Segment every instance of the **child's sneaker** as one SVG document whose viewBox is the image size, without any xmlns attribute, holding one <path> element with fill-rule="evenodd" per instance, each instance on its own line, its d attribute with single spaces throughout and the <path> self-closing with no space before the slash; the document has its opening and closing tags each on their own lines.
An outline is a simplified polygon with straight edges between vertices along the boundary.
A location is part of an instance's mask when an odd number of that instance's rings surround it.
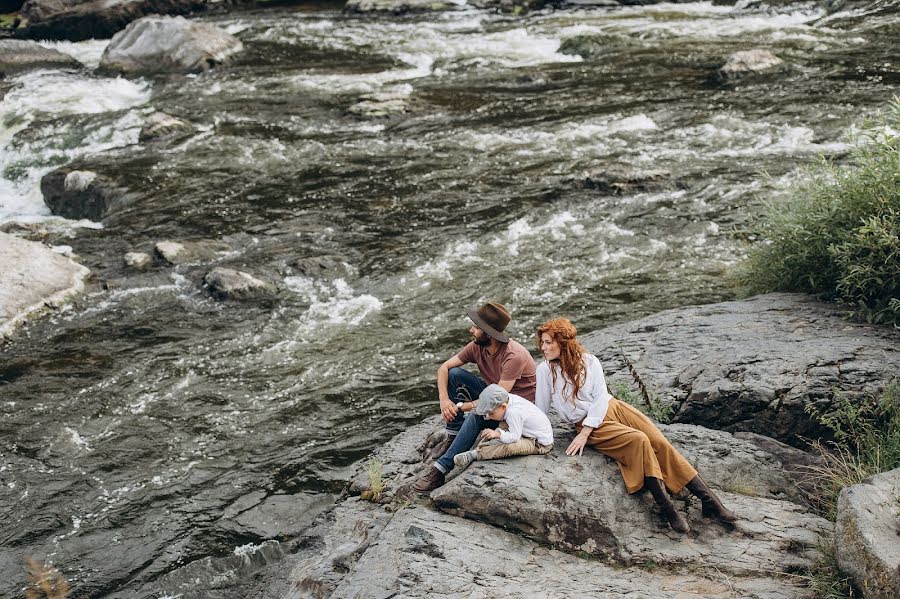
<svg viewBox="0 0 900 599">
<path fill-rule="evenodd" d="M 471 463 L 477 459 L 477 450 L 473 449 L 468 451 L 457 454 L 454 458 L 454 464 L 456 468 L 464 469 L 468 467 Z"/>
</svg>

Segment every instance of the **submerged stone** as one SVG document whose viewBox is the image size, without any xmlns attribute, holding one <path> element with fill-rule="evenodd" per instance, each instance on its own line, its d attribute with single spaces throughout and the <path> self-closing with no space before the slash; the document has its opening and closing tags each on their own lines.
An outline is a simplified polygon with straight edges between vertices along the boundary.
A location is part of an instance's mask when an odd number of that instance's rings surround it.
<svg viewBox="0 0 900 599">
<path fill-rule="evenodd" d="M 6 76 L 22 71 L 40 68 L 81 68 L 81 63 L 74 58 L 57 50 L 45 47 L 31 41 L 7 39 L 0 39 L 0 77 Z"/>
<path fill-rule="evenodd" d="M 45 203 L 53 214 L 73 219 L 85 219 L 100 221 L 112 211 L 130 201 L 131 197 L 128 190 L 110 179 L 93 171 L 75 169 L 70 167 L 64 167 L 50 172 L 41 179 L 41 189 Z"/>
<path fill-rule="evenodd" d="M 249 299 L 267 296 L 274 294 L 276 290 L 274 285 L 259 279 L 248 273 L 227 268 L 217 267 L 204 277 L 204 283 L 210 294 L 219 299 Z"/>
<path fill-rule="evenodd" d="M 162 112 L 155 112 L 147 118 L 139 134 L 139 142 L 151 142 L 177 139 L 189 135 L 193 132 L 193 127 L 187 122 Z"/>
<path fill-rule="evenodd" d="M 733 81 L 751 74 L 770 72 L 783 64 L 782 60 L 767 50 L 757 49 L 736 52 L 729 56 L 725 64 L 718 70 L 717 75 L 720 81 Z"/>
</svg>

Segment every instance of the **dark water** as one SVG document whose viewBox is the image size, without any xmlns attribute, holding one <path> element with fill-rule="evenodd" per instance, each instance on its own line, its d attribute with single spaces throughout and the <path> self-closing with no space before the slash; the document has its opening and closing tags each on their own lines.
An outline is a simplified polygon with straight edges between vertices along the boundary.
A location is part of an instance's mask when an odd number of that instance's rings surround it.
<svg viewBox="0 0 900 599">
<path fill-rule="evenodd" d="M 702 3 L 608 10 L 550 12 L 515 18 L 468 10 L 446 15 L 374 19 L 345 17 L 338 12 L 274 10 L 208 19 L 240 37 L 246 50 L 237 63 L 199 76 L 127 81 L 80 71 L 23 74 L 0 104 L 3 144 L 0 220 L 40 221 L 56 245 L 68 245 L 95 274 L 88 293 L 62 313 L 32 325 L 2 348 L 0 367 L 0 597 L 21 597 L 25 554 L 54 563 L 74 584 L 73 597 L 244 597 L 310 522 L 340 491 L 354 461 L 435 409 L 434 370 L 467 340 L 464 308 L 492 298 L 505 302 L 514 313 L 513 334 L 530 347 L 533 328 L 549 316 L 569 315 L 585 332 L 664 309 L 734 297 L 726 276 L 746 251 L 735 231 L 767 200 L 783 198 L 799 167 L 821 155 L 842 156 L 855 123 L 885 107 L 898 90 L 897 13 L 828 16 L 811 5 L 780 9 L 717 7 Z M 136 198 L 97 227 L 47 217 L 36 188 L 41 173 L 72 160 L 128 186 Z M 280 286 L 278 297 L 258 302 L 216 302 L 201 290 L 202 277 L 215 264 L 249 271 Z M 215 241 L 216 257 L 176 267 L 155 266 L 143 274 L 124 269 L 121 256 L 163 240 Z M 723 85 L 711 78 L 730 52 L 766 47 L 788 63 L 782 73 Z M 154 108 L 189 120 L 197 133 L 175 144 L 138 145 L 137 130 Z M 660 171 L 653 186 L 612 196 L 580 185 L 586 175 L 610 171 Z M 400 99 L 407 111 L 383 117 L 358 116 L 351 107 L 379 91 Z M 104 42 L 57 45 L 95 66 Z M 327 268 L 310 268 L 304 259 L 326 257 Z M 559 53 L 560 45 L 580 48 L 586 57 Z"/>
</svg>

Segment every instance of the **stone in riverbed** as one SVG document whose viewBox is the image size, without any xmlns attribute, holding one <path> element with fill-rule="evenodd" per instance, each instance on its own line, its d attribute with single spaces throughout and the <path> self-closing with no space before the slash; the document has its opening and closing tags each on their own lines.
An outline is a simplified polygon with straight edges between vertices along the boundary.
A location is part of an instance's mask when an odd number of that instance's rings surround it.
<svg viewBox="0 0 900 599">
<path fill-rule="evenodd" d="M 32 41 L 7 39 L 1 39 L 0 44 L 0 78 L 22 71 L 41 68 L 81 68 L 81 63 L 72 57 L 54 49 L 44 47 Z"/>
<path fill-rule="evenodd" d="M 132 21 L 151 14 L 186 14 L 205 6 L 206 0 L 29 0 L 22 6 L 21 15 L 27 19 L 26 35 L 34 39 L 63 39 L 73 41 L 80 41 L 93 38 L 102 39 L 110 38 Z"/>
<path fill-rule="evenodd" d="M 844 488 L 839 497 L 837 507 L 836 540 L 836 557 L 840 569 L 850 577 L 856 587 L 862 590 L 866 599 L 895 599 L 900 596 L 900 468 L 871 477 L 859 484 Z"/>
<path fill-rule="evenodd" d="M 74 169 L 70 167 L 64 167 L 50 172 L 41 179 L 41 189 L 45 203 L 53 214 L 72 219 L 85 219 L 100 221 L 112 211 L 128 202 L 130 198 L 129 191 L 108 178 L 92 171 Z"/>
<path fill-rule="evenodd" d="M 127 252 L 124 257 L 124 262 L 127 267 L 137 270 L 142 270 L 151 264 L 153 259 L 149 254 L 142 252 Z"/>
<path fill-rule="evenodd" d="M 635 193 L 664 191 L 688 188 L 685 183 L 673 179 L 669 171 L 661 170 L 645 170 L 647 171 L 609 169 L 595 173 L 589 173 L 580 178 L 569 180 L 574 186 L 594 190 L 602 194 L 613 195 L 622 195 Z"/>
<path fill-rule="evenodd" d="M 166 240 L 157 243 L 154 247 L 154 254 L 167 265 L 176 265 L 207 262 L 215 258 L 217 250 L 226 249 L 222 246 L 218 246 L 214 241 L 182 242 L 178 242 Z"/>
<path fill-rule="evenodd" d="M 218 299 L 251 299 L 270 296 L 276 292 L 275 286 L 270 283 L 261 280 L 245 272 L 221 267 L 217 267 L 208 273 L 204 278 L 204 284 L 212 296 Z"/>
<path fill-rule="evenodd" d="M 162 112 L 155 112 L 147 118 L 139 134 L 139 142 L 152 142 L 157 141 L 172 140 L 187 136 L 193 133 L 193 127 L 185 121 Z"/>
<path fill-rule="evenodd" d="M 171 17 L 149 16 L 130 23 L 125 29 L 114 36 L 101 57 L 100 67 L 104 70 L 132 74 L 185 73 L 199 72 L 227 62 L 244 47 L 238 39 L 213 25 L 189 21 L 183 17 Z"/>
<path fill-rule="evenodd" d="M 821 412 L 831 409 L 836 390 L 853 399 L 880 392 L 885 382 L 900 374 L 900 330 L 846 321 L 834 304 L 828 304 L 803 294 L 766 294 L 745 300 L 674 309 L 583 336 L 585 346 L 600 358 L 609 381 L 633 381 L 626 359 L 652 396 L 674 408 L 674 421 L 733 431 L 756 432 L 795 445 L 828 433 L 806 409 L 811 404 Z"/>
<path fill-rule="evenodd" d="M 767 50 L 757 49 L 736 52 L 729 56 L 726 62 L 717 72 L 718 79 L 723 82 L 736 80 L 749 75 L 771 72 L 783 65 L 783 61 Z"/>
<path fill-rule="evenodd" d="M 0 339 L 11 335 L 14 329 L 27 319 L 49 308 L 58 307 L 70 297 L 83 291 L 84 282 L 90 271 L 85 267 L 39 243 L 22 239 L 6 233 L 0 233 L 0 271 L 3 275 L 0 279 Z"/>
<path fill-rule="evenodd" d="M 388 13 L 395 14 L 427 12 L 458 9 L 466 4 L 462 2 L 456 2 L 452 0 L 347 0 L 344 6 L 344 11 L 354 13 Z"/>
</svg>

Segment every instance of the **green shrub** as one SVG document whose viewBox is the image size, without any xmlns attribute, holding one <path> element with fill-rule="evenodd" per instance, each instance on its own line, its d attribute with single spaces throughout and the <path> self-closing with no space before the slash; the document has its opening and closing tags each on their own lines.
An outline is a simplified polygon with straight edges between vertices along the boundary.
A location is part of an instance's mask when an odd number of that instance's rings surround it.
<svg viewBox="0 0 900 599">
<path fill-rule="evenodd" d="M 831 431 L 834 441 L 827 443 L 816 443 L 824 463 L 823 467 L 812 468 L 816 489 L 812 499 L 819 512 L 833 521 L 835 517 L 837 497 L 844 487 L 858 483 L 875 474 L 900 467 L 900 382 L 895 380 L 888 383 L 880 397 L 871 396 L 860 399 L 852 400 L 841 394 L 836 394 L 832 409 L 827 412 L 818 412 L 810 405 L 807 410 L 816 416 L 819 422 Z"/>
<path fill-rule="evenodd" d="M 879 120 L 866 122 L 846 165 L 839 166 L 825 160 L 810 169 L 791 191 L 790 201 L 770 205 L 751 230 L 759 239 L 737 277 L 750 294 L 777 291 L 805 292 L 844 303 L 853 315 L 870 321 L 900 325 L 900 203 L 900 99 L 895 99 L 886 115 Z"/>
</svg>

